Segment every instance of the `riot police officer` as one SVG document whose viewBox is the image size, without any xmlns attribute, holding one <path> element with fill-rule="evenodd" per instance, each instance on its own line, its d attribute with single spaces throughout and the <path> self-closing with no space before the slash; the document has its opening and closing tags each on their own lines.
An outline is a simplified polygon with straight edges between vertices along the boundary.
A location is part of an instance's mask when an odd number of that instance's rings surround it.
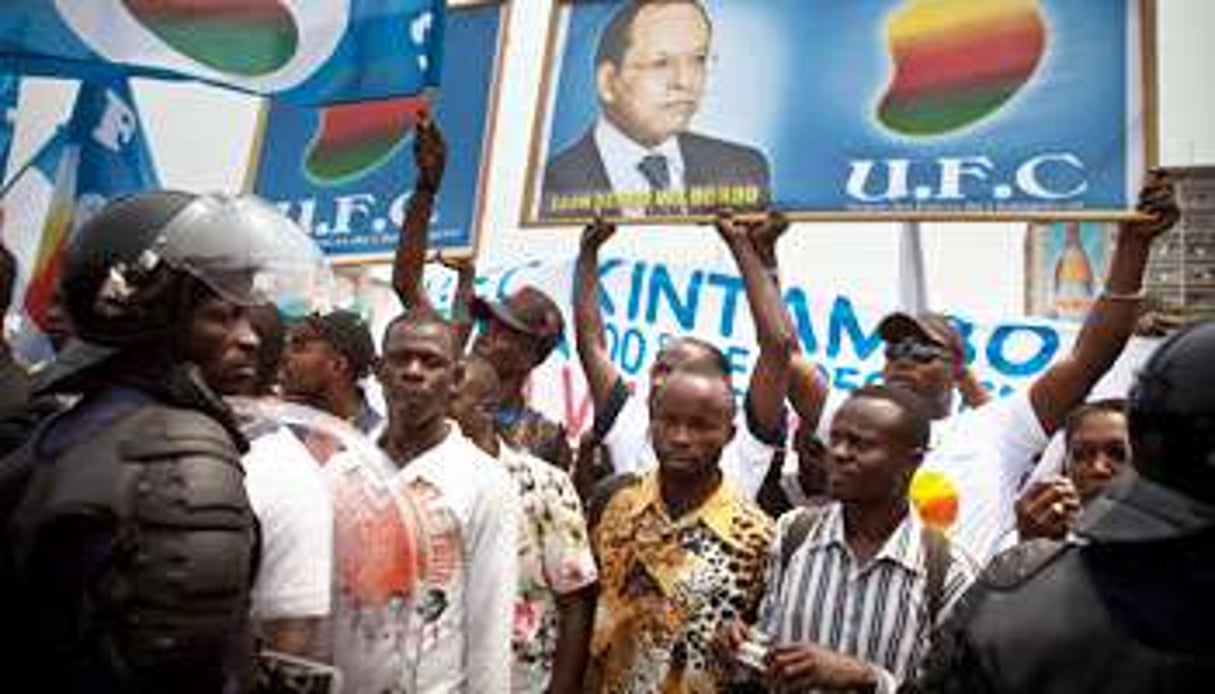
<svg viewBox="0 0 1215 694">
<path fill-rule="evenodd" d="M 1144 366 L 1129 400 L 1129 428 L 1134 470 L 1127 470 L 1087 507 L 1071 538 L 1064 541 L 1034 540 L 997 557 L 938 637 L 924 674 L 911 691 L 980 694 L 1185 693 L 1210 690 L 1215 680 L 1215 458 L 1215 321 L 1190 327 L 1166 340 Z"/>
<path fill-rule="evenodd" d="M 78 403 L 44 422 L 28 440 L 0 463 L 0 510 L 4 536 L 0 551 L 0 644 L 7 664 L 5 679 L 41 692 L 236 692 L 246 688 L 251 656 L 247 625 L 249 589 L 258 556 L 255 524 L 243 486 L 240 456 L 246 446 L 230 411 L 216 393 L 226 381 L 252 372 L 257 341 L 246 308 L 306 290 L 311 276 L 320 273 L 320 255 L 304 234 L 265 202 L 249 197 L 203 196 L 161 190 L 113 202 L 80 227 L 66 257 L 62 281 L 65 303 L 78 337 L 46 375 L 44 390 L 78 394 Z"/>
</svg>

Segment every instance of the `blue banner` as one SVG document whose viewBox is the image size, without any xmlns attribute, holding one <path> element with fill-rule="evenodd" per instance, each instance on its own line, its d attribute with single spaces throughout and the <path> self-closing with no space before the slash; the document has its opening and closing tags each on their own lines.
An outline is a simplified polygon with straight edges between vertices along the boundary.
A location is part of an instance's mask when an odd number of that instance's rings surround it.
<svg viewBox="0 0 1215 694">
<path fill-rule="evenodd" d="M 312 235 L 327 255 L 337 258 L 391 256 L 397 244 L 398 232 L 415 179 L 411 133 L 420 109 L 429 107 L 424 97 L 344 105 L 323 110 L 301 108 L 274 101 L 264 114 L 252 191 L 274 202 Z M 472 249 L 479 215 L 482 157 L 486 144 L 503 11 L 498 3 L 453 9 L 447 16 L 446 37 L 449 48 L 442 70 L 443 92 L 431 110 L 446 139 L 449 155 L 431 226 L 430 243 L 433 248 Z"/>
<path fill-rule="evenodd" d="M 626 217 L 695 216 L 724 206 L 777 208 L 812 215 L 1031 216 L 1064 210 L 1106 216 L 1132 208 L 1144 162 L 1139 0 L 1005 0 L 997 3 L 968 0 L 772 0 L 748 2 L 715 1 L 642 8 L 624 33 L 608 30 L 630 4 L 619 0 L 566 0 L 558 6 L 547 93 L 541 95 L 540 125 L 525 219 L 539 222 L 587 216 L 596 209 Z M 640 167 L 648 155 L 659 155 L 669 168 L 656 177 Z"/>
<path fill-rule="evenodd" d="M 16 119 L 19 79 L 16 75 L 0 74 L 0 180 L 6 180 L 5 173 Z"/>
<path fill-rule="evenodd" d="M 305 104 L 328 104 L 415 94 L 437 83 L 442 47 L 444 0 L 327 0 L 323 2 L 291 2 L 287 0 L 250 0 L 202 3 L 192 0 L 7 0 L 0 16 L 0 66 L 15 73 L 92 78 L 120 71 L 133 76 L 195 79 Z"/>
</svg>

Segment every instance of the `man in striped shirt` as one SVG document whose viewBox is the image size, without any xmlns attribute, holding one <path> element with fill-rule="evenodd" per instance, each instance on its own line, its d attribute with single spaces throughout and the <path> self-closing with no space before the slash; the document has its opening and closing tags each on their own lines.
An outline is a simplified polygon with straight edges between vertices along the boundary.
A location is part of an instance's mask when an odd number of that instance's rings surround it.
<svg viewBox="0 0 1215 694">
<path fill-rule="evenodd" d="M 828 432 L 828 492 L 836 501 L 818 509 L 796 509 L 780 518 L 766 573 L 766 591 L 760 614 L 760 629 L 771 644 L 765 663 L 767 680 L 776 688 L 893 692 L 901 681 L 914 674 L 929 645 L 929 632 L 975 578 L 972 563 L 936 531 L 928 530 L 911 510 L 907 495 L 910 480 L 924 455 L 929 435 L 929 418 L 920 400 L 908 391 L 882 386 L 862 387 L 841 406 Z M 743 633 L 738 623 L 727 631 L 727 646 L 737 648 Z"/>
</svg>

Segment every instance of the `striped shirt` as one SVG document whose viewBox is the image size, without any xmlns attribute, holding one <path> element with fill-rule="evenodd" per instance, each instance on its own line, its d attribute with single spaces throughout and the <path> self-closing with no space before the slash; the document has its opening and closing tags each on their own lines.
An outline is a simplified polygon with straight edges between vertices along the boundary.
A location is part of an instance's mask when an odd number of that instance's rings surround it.
<svg viewBox="0 0 1215 694">
<path fill-rule="evenodd" d="M 796 512 L 785 513 L 777 523 L 777 538 L 769 555 L 766 571 L 766 591 L 760 610 L 760 628 L 778 643 L 813 643 L 862 660 L 883 670 L 881 677 L 887 687 L 912 676 L 928 649 L 931 627 L 928 611 L 926 553 L 921 522 L 915 513 L 909 513 L 867 565 L 858 564 L 845 540 L 843 505 L 832 502 L 800 546 L 790 555 L 784 576 L 780 576 L 781 548 Z M 950 563 L 946 571 L 938 624 L 974 580 L 975 568 L 956 545 L 950 543 Z"/>
</svg>

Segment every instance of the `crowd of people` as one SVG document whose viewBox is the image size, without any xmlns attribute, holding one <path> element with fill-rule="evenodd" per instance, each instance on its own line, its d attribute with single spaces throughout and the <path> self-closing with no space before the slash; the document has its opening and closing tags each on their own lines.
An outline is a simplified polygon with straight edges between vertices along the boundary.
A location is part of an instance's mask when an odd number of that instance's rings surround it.
<svg viewBox="0 0 1215 694">
<path fill-rule="evenodd" d="M 780 294 L 777 244 L 788 223 L 780 216 L 717 216 L 715 227 L 742 275 L 760 352 L 746 388 L 737 398 L 727 358 L 709 341 L 676 335 L 657 354 L 645 384 L 630 387 L 608 353 L 598 290 L 599 251 L 617 229 L 599 218 L 583 231 L 572 298 L 573 338 L 594 409 L 594 422 L 573 450 L 567 430 L 527 405 L 525 383 L 567 334 L 555 299 L 530 285 L 497 302 L 473 296 L 473 264 L 463 261 L 452 315 L 441 316 L 422 289 L 429 221 L 447 158 L 439 128 L 426 120 L 414 139 L 417 177 L 393 263 L 393 285 L 403 306 L 377 349 L 365 320 L 341 308 L 286 320 L 275 307 L 324 261 L 287 219 L 257 199 L 154 191 L 113 202 L 85 223 L 67 257 L 59 295 L 60 353 L 33 374 L 7 356 L 0 489 L 5 537 L 0 567 L 4 644 L 18 677 L 44 691 L 287 691 L 340 684 L 346 692 L 608 692 L 807 691 L 939 692 L 1190 691 L 1212 674 L 1208 602 L 1215 536 L 1215 398 L 1203 381 L 1215 360 L 1215 324 L 1190 325 L 1160 344 L 1128 399 L 1084 402 L 1133 334 L 1149 245 L 1178 218 L 1170 183 L 1152 176 L 1140 197 L 1141 218 L 1123 224 L 1106 282 L 1071 351 L 1022 393 L 990 398 L 968 367 L 957 332 L 944 315 L 892 313 L 878 327 L 885 346 L 884 384 L 833 393 L 799 345 Z M 396 502 L 381 508 L 347 494 L 351 436 L 382 453 L 384 486 Z M 911 480 L 925 469 L 947 477 L 961 490 L 959 514 L 949 525 L 917 509 Z M 337 429 L 305 426 L 251 405 L 270 401 L 325 414 Z M 1032 475 L 1053 432 L 1063 430 L 1063 474 Z M 364 387 L 378 378 L 387 410 L 377 413 Z M 7 254 L 0 266 L 10 296 L 16 267 Z M 1100 654 L 1081 663 L 1069 657 L 1081 645 Z"/>
<path fill-rule="evenodd" d="M 877 327 L 885 355 L 881 382 L 849 392 L 834 391 L 801 345 L 782 299 L 778 244 L 789 223 L 779 212 L 721 210 L 713 226 L 742 277 L 759 355 L 739 396 L 728 357 L 710 341 L 678 334 L 663 344 L 643 383 L 629 384 L 608 350 L 599 290 L 600 251 L 619 231 L 599 216 L 583 230 L 575 270 L 571 323 L 545 289 L 526 285 L 498 301 L 475 296 L 471 260 L 451 261 L 460 279 L 450 314 L 435 309 L 423 288 L 430 220 L 446 166 L 446 145 L 437 126 L 424 117 L 413 138 L 416 173 L 391 271 L 401 307 L 377 345 L 363 316 L 340 308 L 287 317 L 278 307 L 300 305 L 325 261 L 304 234 L 269 204 L 252 197 L 155 191 L 113 201 L 81 225 L 67 254 L 53 312 L 56 359 L 31 371 L 0 349 L 0 650 L 20 691 L 73 692 L 908 692 L 1200 692 L 1215 674 L 1215 410 L 1215 323 L 1193 323 L 1162 339 L 1124 400 L 1087 400 L 1120 355 L 1139 320 L 1150 245 L 1180 217 L 1172 184 L 1152 173 L 1141 190 L 1137 217 L 1122 223 L 1102 289 L 1071 348 L 1025 390 L 996 398 L 976 378 L 955 325 L 943 314 L 892 312 Z M 700 15 L 677 3 L 642 4 L 614 25 L 615 46 L 599 57 L 608 136 L 622 137 L 647 114 L 623 101 L 642 87 L 630 22 L 651 9 L 702 29 Z M 527 402 L 527 381 L 565 339 L 573 341 L 595 416 L 587 432 L 568 431 Z M 956 516 L 944 518 L 919 505 L 912 480 L 927 473 L 948 481 L 959 498 Z M 677 174 L 687 176 L 698 155 L 670 143 L 691 117 L 686 108 L 643 148 L 675 147 Z M 1034 472 L 1057 431 L 1066 450 L 1060 474 Z M 0 253 L 0 301 L 7 310 L 17 272 L 11 254 Z M 587 175 L 576 149 L 558 158 L 567 179 Z M 700 93 L 693 60 L 677 86 Z M 679 35 L 705 54 L 710 31 Z M 384 395 L 382 413 L 367 390 L 373 378 Z M 553 195 L 578 184 L 549 177 Z"/>
</svg>

